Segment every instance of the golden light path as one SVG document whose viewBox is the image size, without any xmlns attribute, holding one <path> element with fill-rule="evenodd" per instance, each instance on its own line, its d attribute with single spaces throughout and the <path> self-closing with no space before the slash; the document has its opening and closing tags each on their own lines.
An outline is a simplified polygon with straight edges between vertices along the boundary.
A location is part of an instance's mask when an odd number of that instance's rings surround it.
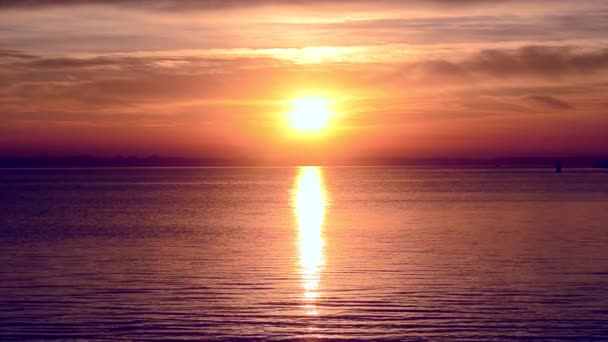
<svg viewBox="0 0 608 342">
<path fill-rule="evenodd" d="M 317 314 L 315 302 L 319 295 L 319 288 L 324 262 L 324 247 L 325 243 L 323 235 L 325 215 L 327 200 L 321 169 L 317 167 L 301 167 L 297 179 L 294 190 L 294 209 L 298 224 L 299 233 L 300 269 L 304 292 L 303 297 L 308 314 L 313 315 Z"/>
</svg>

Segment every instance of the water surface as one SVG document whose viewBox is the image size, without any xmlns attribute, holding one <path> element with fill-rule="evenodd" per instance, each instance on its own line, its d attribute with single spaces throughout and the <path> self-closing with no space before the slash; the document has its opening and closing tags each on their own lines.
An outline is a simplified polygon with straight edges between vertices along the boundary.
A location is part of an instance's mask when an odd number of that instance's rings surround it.
<svg viewBox="0 0 608 342">
<path fill-rule="evenodd" d="M 428 341 L 509 341 L 542 340 L 565 341 L 608 341 L 608 172 L 600 170 L 568 170 L 563 174 L 531 169 L 309 168 L 212 168 L 0 170 L 0 340 L 14 340 L 231 340 L 338 339 Z"/>
</svg>

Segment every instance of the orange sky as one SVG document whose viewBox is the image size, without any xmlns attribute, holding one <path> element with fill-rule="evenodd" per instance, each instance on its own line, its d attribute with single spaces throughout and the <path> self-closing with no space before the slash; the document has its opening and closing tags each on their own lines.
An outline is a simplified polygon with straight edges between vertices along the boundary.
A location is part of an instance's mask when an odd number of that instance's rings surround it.
<svg viewBox="0 0 608 342">
<path fill-rule="evenodd" d="M 608 1 L 539 1 L 507 0 L 491 2 L 468 0 L 397 0 L 175 1 L 35 1 L 0 1 L 0 155 L 155 154 L 178 156 L 248 157 L 269 160 L 304 160 L 311 156 L 332 160 L 352 160 L 362 156 L 441 157 L 485 158 L 511 156 L 573 156 L 606 155 L 608 144 Z M 290 100 L 312 96 L 331 100 L 335 115 L 328 130 L 310 137 L 298 134 L 286 124 Z"/>
</svg>

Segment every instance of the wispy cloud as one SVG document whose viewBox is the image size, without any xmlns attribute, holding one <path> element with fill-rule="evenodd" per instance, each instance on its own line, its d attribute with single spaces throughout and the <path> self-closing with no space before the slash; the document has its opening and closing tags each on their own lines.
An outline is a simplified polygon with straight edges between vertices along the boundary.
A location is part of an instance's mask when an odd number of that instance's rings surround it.
<svg viewBox="0 0 608 342">
<path fill-rule="evenodd" d="M 532 95 L 525 98 L 532 102 L 539 104 L 548 108 L 553 109 L 562 110 L 573 109 L 574 107 L 567 102 L 551 96 L 537 95 Z"/>
</svg>

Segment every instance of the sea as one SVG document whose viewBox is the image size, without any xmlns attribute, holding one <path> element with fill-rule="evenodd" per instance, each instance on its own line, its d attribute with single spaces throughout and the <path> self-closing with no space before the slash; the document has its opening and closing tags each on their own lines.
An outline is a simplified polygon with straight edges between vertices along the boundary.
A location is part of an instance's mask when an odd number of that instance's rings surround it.
<svg viewBox="0 0 608 342">
<path fill-rule="evenodd" d="M 380 167 L 313 167 L 272 168 L 119 168 L 91 169 L 0 169 L 0 341 L 513 341 L 608 341 L 608 170 L 566 169 L 560 174 L 551 169 Z"/>
</svg>

